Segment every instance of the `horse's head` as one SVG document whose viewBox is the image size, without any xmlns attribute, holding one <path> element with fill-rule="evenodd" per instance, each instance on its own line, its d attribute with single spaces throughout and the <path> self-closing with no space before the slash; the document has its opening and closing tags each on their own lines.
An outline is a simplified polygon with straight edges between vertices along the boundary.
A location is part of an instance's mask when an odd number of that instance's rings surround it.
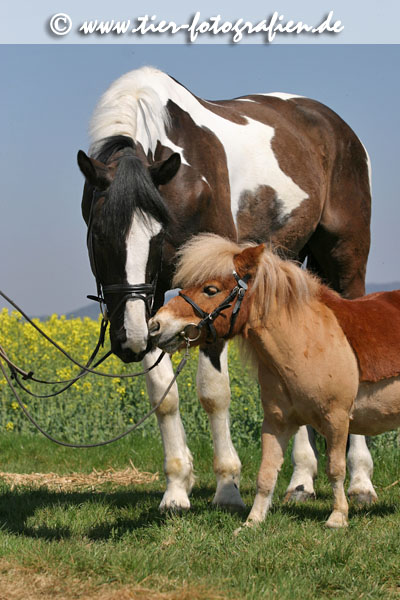
<svg viewBox="0 0 400 600">
<path fill-rule="evenodd" d="M 181 293 L 159 309 L 155 316 L 149 321 L 149 332 L 156 345 L 169 352 L 173 352 L 181 346 L 184 337 L 191 339 L 193 344 L 197 345 L 218 338 L 228 339 L 242 332 L 249 315 L 251 299 L 251 289 L 258 267 L 259 259 L 265 248 L 263 244 L 249 247 L 244 249 L 231 241 L 209 234 L 194 237 L 181 251 L 178 267 L 173 285 L 182 285 L 184 288 Z"/>
<path fill-rule="evenodd" d="M 162 247 L 170 216 L 157 187 L 167 183 L 173 178 L 180 166 L 180 156 L 176 154 L 161 162 L 148 165 L 137 156 L 134 144 L 129 138 L 118 137 L 106 140 L 94 157 L 88 157 L 82 150 L 78 154 L 78 164 L 86 179 L 82 203 L 82 212 L 88 227 L 88 249 L 92 271 L 96 279 L 99 293 L 103 292 L 110 321 L 110 333 L 112 349 L 124 362 L 141 360 L 150 347 L 147 324 L 156 291 L 157 279 L 162 261 Z"/>
</svg>

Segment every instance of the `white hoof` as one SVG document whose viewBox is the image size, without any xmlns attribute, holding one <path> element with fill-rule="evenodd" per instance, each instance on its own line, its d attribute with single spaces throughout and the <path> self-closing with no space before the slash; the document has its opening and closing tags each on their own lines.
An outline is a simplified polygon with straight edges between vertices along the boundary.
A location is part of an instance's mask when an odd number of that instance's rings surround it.
<svg viewBox="0 0 400 600">
<path fill-rule="evenodd" d="M 326 523 L 326 527 L 336 529 L 341 528 L 349 526 L 348 525 L 347 517 L 342 513 L 339 511 L 333 511 Z"/>
<path fill-rule="evenodd" d="M 348 493 L 349 498 L 359 504 L 364 505 L 370 505 L 377 501 L 378 497 L 372 485 L 367 487 L 354 486 L 350 486 L 347 493 Z"/>
<path fill-rule="evenodd" d="M 185 490 L 179 489 L 175 489 L 173 490 L 166 490 L 162 500 L 159 507 L 160 512 L 171 511 L 177 512 L 189 510 L 190 508 L 190 501 L 188 496 Z"/>
<path fill-rule="evenodd" d="M 239 489 L 237 485 L 234 481 L 231 480 L 227 481 L 219 481 L 217 487 L 216 493 L 214 498 L 212 504 L 219 506 L 224 507 L 235 510 L 241 510 L 246 508 L 246 507 L 241 497 Z"/>
<path fill-rule="evenodd" d="M 305 502 L 309 500 L 315 500 L 316 496 L 314 489 L 306 490 L 303 485 L 298 485 L 293 489 L 287 490 L 284 499 L 284 503 L 293 502 L 297 503 L 301 503 Z"/>
</svg>

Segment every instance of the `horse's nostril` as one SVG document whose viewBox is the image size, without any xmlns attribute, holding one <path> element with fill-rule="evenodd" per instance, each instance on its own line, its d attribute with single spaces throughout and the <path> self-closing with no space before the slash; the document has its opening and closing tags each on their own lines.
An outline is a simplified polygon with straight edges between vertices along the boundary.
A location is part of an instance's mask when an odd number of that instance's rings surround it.
<svg viewBox="0 0 400 600">
<path fill-rule="evenodd" d="M 127 338 L 125 328 L 123 327 L 113 332 L 113 336 L 115 340 L 116 341 L 121 344 L 125 342 L 126 342 Z"/>
<path fill-rule="evenodd" d="M 148 326 L 149 334 L 151 335 L 155 335 L 160 329 L 160 325 L 159 321 L 153 318 L 153 319 L 150 320 Z"/>
</svg>

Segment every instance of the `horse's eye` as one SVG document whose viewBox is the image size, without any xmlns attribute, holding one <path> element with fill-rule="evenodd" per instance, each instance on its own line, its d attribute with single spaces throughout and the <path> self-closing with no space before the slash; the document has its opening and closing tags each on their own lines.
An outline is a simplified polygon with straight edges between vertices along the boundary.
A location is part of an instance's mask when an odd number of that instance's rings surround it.
<svg viewBox="0 0 400 600">
<path fill-rule="evenodd" d="M 217 294 L 220 290 L 215 286 L 206 286 L 203 290 L 203 292 L 209 296 L 212 296 Z"/>
</svg>

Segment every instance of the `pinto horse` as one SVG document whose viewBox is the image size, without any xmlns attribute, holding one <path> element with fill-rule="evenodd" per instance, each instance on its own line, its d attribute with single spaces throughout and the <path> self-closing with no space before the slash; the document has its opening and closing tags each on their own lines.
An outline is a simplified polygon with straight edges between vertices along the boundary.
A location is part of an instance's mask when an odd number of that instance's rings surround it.
<svg viewBox="0 0 400 600">
<path fill-rule="evenodd" d="M 335 528 L 347 526 L 348 506 L 343 486 L 346 472 L 346 445 L 349 432 L 357 434 L 374 435 L 400 427 L 400 291 L 374 293 L 359 299 L 347 300 L 328 288 L 317 278 L 292 262 L 282 260 L 263 245 L 241 245 L 212 234 L 202 234 L 192 239 L 182 248 L 174 283 L 185 289 L 158 311 L 149 322 L 149 330 L 155 344 L 171 353 L 182 345 L 182 334 L 198 339 L 197 343 L 204 343 L 210 334 L 223 341 L 240 334 L 257 368 L 264 414 L 262 429 L 262 459 L 257 481 L 257 494 L 246 525 L 263 521 L 271 504 L 273 492 L 288 441 L 301 425 L 310 424 L 325 437 L 327 446 L 327 471 L 334 495 L 334 507 L 326 525 Z"/>
<path fill-rule="evenodd" d="M 142 360 L 145 368 L 152 364 L 160 351 L 152 348 L 147 325 L 150 314 L 162 305 L 165 292 L 170 288 L 177 250 L 194 233 L 211 232 L 239 241 L 268 242 L 280 247 L 285 257 L 303 260 L 345 297 L 363 296 L 366 265 L 370 240 L 370 187 L 368 154 L 354 133 L 332 110 L 312 100 L 285 94 L 255 94 L 231 100 L 210 102 L 196 97 L 178 82 L 156 69 L 145 67 L 122 76 L 104 93 L 93 115 L 90 131 L 92 143 L 88 156 L 80 150 L 77 161 L 86 179 L 81 209 L 88 228 L 88 248 L 100 295 L 104 294 L 111 323 L 110 333 L 113 352 L 126 362 Z M 215 504 L 243 506 L 239 491 L 240 461 L 230 439 L 229 424 L 230 393 L 225 342 L 201 345 L 197 383 L 200 400 L 209 417 L 214 443 L 214 468 L 217 480 Z M 188 495 L 193 484 L 192 461 L 179 414 L 178 392 L 175 386 L 157 412 L 164 447 L 167 488 L 159 508 L 189 508 Z M 305 428 L 297 439 L 293 455 L 295 468 L 288 495 L 312 495 L 317 459 Z M 363 438 L 353 438 L 350 443 L 351 467 L 350 492 L 370 497 L 375 495 L 369 476 L 373 465 Z M 157 403 L 173 373 L 167 357 L 146 378 L 151 403 Z"/>
</svg>

